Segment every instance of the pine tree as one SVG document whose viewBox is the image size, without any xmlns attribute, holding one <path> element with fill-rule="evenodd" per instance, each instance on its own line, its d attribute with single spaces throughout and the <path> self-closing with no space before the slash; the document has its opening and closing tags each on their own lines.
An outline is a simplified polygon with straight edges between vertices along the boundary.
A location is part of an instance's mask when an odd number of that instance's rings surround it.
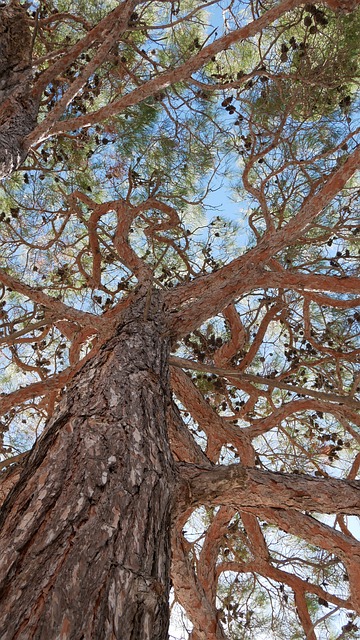
<svg viewBox="0 0 360 640">
<path fill-rule="evenodd" d="M 198 3 L 130 0 L 121 3 L 41 2 L 37 7 L 12 0 L 0 8 L 0 101 L 1 247 L 0 252 L 1 430 L 0 639 L 166 639 L 169 632 L 170 601 L 174 619 L 186 613 L 183 636 L 192 640 L 299 638 L 355 637 L 358 631 L 360 547 L 354 517 L 359 516 L 359 375 L 358 182 L 359 150 L 356 111 L 358 104 L 358 2 L 279 0 Z"/>
</svg>

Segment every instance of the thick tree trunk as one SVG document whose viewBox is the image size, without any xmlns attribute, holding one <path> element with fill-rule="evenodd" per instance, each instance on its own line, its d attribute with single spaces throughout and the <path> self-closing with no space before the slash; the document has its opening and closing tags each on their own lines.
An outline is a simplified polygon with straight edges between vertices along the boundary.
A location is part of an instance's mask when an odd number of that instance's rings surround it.
<svg viewBox="0 0 360 640">
<path fill-rule="evenodd" d="M 30 454 L 20 478 L 3 505 L 1 520 L 0 553 L 0 640 L 29 639 L 82 639 L 161 640 L 168 637 L 170 548 L 170 512 L 175 483 L 173 465 L 167 438 L 166 417 L 169 400 L 168 375 L 168 339 L 163 335 L 165 330 L 160 298 L 154 293 L 150 309 L 141 297 L 126 313 L 115 335 L 78 374 L 60 402 L 56 414 Z"/>
<path fill-rule="evenodd" d="M 26 10 L 16 0 L 12 0 L 8 5 L 0 8 L 0 179 L 10 175 L 24 159 L 26 155 L 23 145 L 24 139 L 35 128 L 38 112 L 38 104 L 31 96 L 31 84 L 32 80 L 31 63 L 31 37 Z"/>
</svg>

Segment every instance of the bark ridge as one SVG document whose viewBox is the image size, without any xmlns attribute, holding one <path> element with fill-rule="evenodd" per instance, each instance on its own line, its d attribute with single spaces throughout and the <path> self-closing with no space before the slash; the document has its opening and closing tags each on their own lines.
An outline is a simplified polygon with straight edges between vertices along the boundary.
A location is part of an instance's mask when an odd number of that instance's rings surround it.
<svg viewBox="0 0 360 640">
<path fill-rule="evenodd" d="M 91 638 L 132 640 L 168 638 L 171 497 L 174 492 L 174 467 L 168 443 L 166 417 L 170 400 L 168 381 L 168 338 L 163 336 L 164 326 L 161 301 L 155 293 L 147 307 L 142 296 L 126 314 L 115 335 L 79 373 L 59 404 L 57 413 L 30 454 L 20 479 L 7 498 L 2 511 L 0 594 L 1 610 L 0 637 L 4 640 L 22 639 Z"/>
</svg>

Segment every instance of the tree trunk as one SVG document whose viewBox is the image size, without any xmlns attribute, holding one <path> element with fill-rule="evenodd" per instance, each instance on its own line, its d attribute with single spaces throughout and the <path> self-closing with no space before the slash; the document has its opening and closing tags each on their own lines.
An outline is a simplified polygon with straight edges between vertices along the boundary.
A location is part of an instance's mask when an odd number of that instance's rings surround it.
<svg viewBox="0 0 360 640">
<path fill-rule="evenodd" d="M 0 179 L 10 175 L 24 159 L 26 155 L 23 145 L 25 137 L 35 128 L 38 112 L 38 102 L 32 98 L 31 93 L 32 74 L 31 67 L 31 34 L 25 7 L 18 4 L 17 0 L 13 0 L 4 7 L 0 7 Z"/>
<path fill-rule="evenodd" d="M 160 297 L 154 292 L 150 309 L 141 297 L 127 310 L 115 334 L 91 361 L 86 363 L 64 395 L 54 416 L 31 452 L 20 478 L 5 502 L 1 513 L 0 559 L 0 636 L 2 640 L 26 639 L 82 639 L 161 640 L 168 637 L 170 548 L 170 513 L 175 484 L 174 468 L 167 437 L 166 416 L 169 400 L 168 373 L 168 338 L 164 336 L 164 318 Z"/>
</svg>

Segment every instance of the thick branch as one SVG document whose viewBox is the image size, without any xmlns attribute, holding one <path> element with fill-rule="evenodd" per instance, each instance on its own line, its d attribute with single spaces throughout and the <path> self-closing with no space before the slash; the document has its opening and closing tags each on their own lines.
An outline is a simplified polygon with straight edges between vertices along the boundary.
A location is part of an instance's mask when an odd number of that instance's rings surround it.
<svg viewBox="0 0 360 640">
<path fill-rule="evenodd" d="M 99 25 L 91 32 L 92 38 L 91 45 L 94 41 L 95 33 L 102 33 L 103 41 L 97 52 L 93 58 L 76 78 L 52 110 L 28 137 L 26 141 L 26 146 L 27 150 L 36 143 L 46 138 L 47 134 L 51 128 L 60 118 L 70 103 L 81 90 L 91 76 L 106 58 L 110 50 L 128 26 L 129 19 L 137 3 L 136 0 L 124 2 L 102 22 L 102 28 L 99 30 Z M 77 44 L 70 53 L 54 65 L 55 70 L 57 65 L 64 64 L 66 59 L 68 65 L 75 52 L 85 48 L 89 40 L 89 33 L 84 39 Z M 42 79 L 41 86 L 44 85 L 45 79 Z M 45 71 L 45 77 L 49 77 Z M 54 73 L 54 67 L 51 72 Z"/>
<path fill-rule="evenodd" d="M 320 190 L 305 199 L 297 214 L 281 229 L 273 233 L 266 233 L 259 242 L 257 246 L 214 273 L 200 277 L 195 281 L 178 288 L 167 295 L 167 301 L 170 308 L 174 309 L 172 317 L 172 327 L 178 336 L 185 335 L 210 317 L 214 316 L 235 299 L 242 293 L 250 291 L 260 286 L 259 275 L 262 283 L 265 276 L 261 267 L 282 249 L 295 243 L 323 210 L 342 189 L 358 168 L 360 161 L 360 146 L 348 158 L 345 163 L 329 176 Z M 352 292 L 358 293 L 358 283 L 351 279 Z M 348 278 L 343 278 L 345 284 Z M 273 279 L 278 275 L 272 274 Z"/>
<path fill-rule="evenodd" d="M 190 462 L 204 466 L 212 466 L 210 461 L 197 443 L 184 423 L 182 419 L 179 411 L 175 403 L 172 403 L 169 409 L 169 435 L 171 451 L 177 461 Z"/>
<path fill-rule="evenodd" d="M 175 69 L 171 69 L 146 82 L 128 94 L 95 112 L 61 122 L 52 128 L 49 135 L 54 135 L 86 126 L 93 125 L 123 111 L 128 107 L 138 104 L 153 95 L 176 83 L 189 79 L 191 75 L 200 69 L 218 53 L 229 48 L 232 44 L 251 37 L 279 18 L 285 13 L 305 3 L 304 0 L 284 0 L 264 13 L 260 18 L 241 28 L 233 31 L 221 37 L 202 49 L 194 56 Z M 28 144 L 34 144 L 34 136 L 29 137 Z M 36 141 L 40 141 L 37 136 Z"/>
<path fill-rule="evenodd" d="M 326 479 L 303 475 L 278 473 L 245 467 L 239 464 L 226 466 L 220 465 L 209 469 L 194 465 L 178 463 L 178 467 L 180 476 L 183 482 L 181 500 L 183 509 L 185 504 L 195 507 L 202 505 L 227 505 L 239 509 L 258 506 L 324 513 L 340 513 L 356 515 L 360 515 L 360 482 L 326 478 Z"/>
<path fill-rule="evenodd" d="M 177 533 L 173 535 L 172 540 L 173 561 L 172 564 L 172 578 L 177 598 L 188 613 L 194 626 L 196 640 L 225 640 L 225 636 L 219 623 L 215 606 L 212 606 L 207 597 L 203 588 L 196 575 L 185 548 L 186 543 L 182 535 Z"/>
<path fill-rule="evenodd" d="M 360 280 L 356 277 L 342 277 L 314 274 L 296 273 L 285 270 L 281 272 L 271 272 L 264 270 L 259 276 L 257 282 L 257 287 L 276 288 L 291 288 L 298 291 L 315 292 L 326 292 L 338 294 L 351 294 L 360 295 Z M 347 301 L 334 299 L 327 296 L 320 296 L 321 304 L 326 304 L 348 308 L 360 304 L 358 299 Z"/>
</svg>

